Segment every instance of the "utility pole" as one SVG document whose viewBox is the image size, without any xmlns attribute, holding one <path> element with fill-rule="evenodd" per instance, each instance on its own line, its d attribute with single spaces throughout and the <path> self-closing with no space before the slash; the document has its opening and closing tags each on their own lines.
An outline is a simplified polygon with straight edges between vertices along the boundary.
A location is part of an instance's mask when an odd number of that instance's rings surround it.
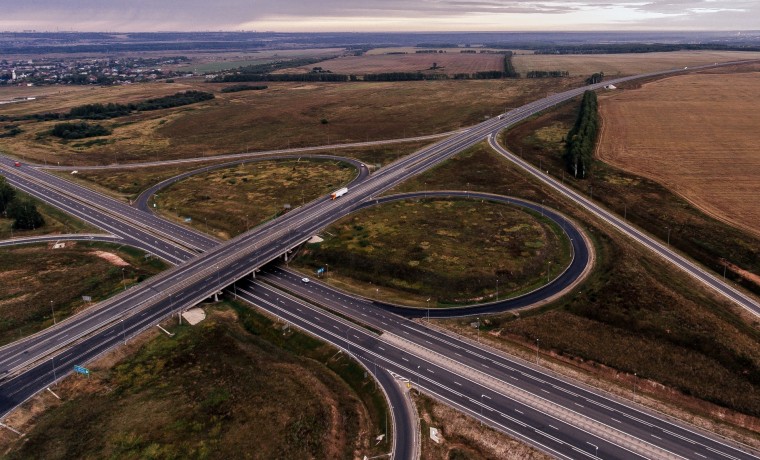
<svg viewBox="0 0 760 460">
<path fill-rule="evenodd" d="M 636 383 L 637 373 L 634 373 L 633 391 L 633 400 L 635 403 L 636 397 Z"/>
<path fill-rule="evenodd" d="M 539 343 L 540 341 L 537 337 L 536 342 L 536 363 L 538 366 L 539 360 Z"/>
<path fill-rule="evenodd" d="M 50 301 L 52 317 L 55 326 L 56 322 L 53 306 L 53 302 L 52 300 Z"/>
</svg>

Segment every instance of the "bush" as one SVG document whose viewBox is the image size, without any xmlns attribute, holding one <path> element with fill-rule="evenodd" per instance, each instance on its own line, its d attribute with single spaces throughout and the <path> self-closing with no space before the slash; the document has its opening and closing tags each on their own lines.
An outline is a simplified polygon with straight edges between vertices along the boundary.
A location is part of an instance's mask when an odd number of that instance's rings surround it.
<svg viewBox="0 0 760 460">
<path fill-rule="evenodd" d="M 111 131 L 101 125 L 95 124 L 90 124 L 86 122 L 81 122 L 73 123 L 67 122 L 65 123 L 59 123 L 54 126 L 52 132 L 53 135 L 64 139 L 78 139 L 90 137 L 103 136 L 111 134 Z"/>
<path fill-rule="evenodd" d="M 9 205 L 7 209 L 8 216 L 16 220 L 13 225 L 14 229 L 29 230 L 39 228 L 45 225 L 45 222 L 42 216 L 38 211 L 35 204 L 30 200 L 24 200 L 14 199 Z"/>
</svg>

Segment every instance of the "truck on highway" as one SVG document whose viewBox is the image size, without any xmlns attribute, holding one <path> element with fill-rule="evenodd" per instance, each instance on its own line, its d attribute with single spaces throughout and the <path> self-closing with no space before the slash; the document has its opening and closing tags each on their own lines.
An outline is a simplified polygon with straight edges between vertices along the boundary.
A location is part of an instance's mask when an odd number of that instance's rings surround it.
<svg viewBox="0 0 760 460">
<path fill-rule="evenodd" d="M 344 187 L 336 191 L 331 194 L 331 199 L 333 200 L 344 195 L 348 192 L 348 188 L 346 187 Z"/>
</svg>

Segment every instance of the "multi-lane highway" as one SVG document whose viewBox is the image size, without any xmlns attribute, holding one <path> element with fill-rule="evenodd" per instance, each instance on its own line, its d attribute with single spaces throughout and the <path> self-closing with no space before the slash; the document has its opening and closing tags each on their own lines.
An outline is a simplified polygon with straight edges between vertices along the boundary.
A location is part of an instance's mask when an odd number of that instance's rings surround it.
<svg viewBox="0 0 760 460">
<path fill-rule="evenodd" d="M 28 369 L 0 384 L 0 404 L 4 412 L 49 382 L 51 369 L 54 377 L 58 359 L 84 362 L 133 333 L 148 327 L 177 308 L 194 303 L 251 272 L 253 268 L 277 256 L 323 227 L 403 180 L 429 168 L 504 127 L 517 122 L 547 107 L 582 93 L 584 88 L 552 96 L 483 123 L 383 168 L 369 178 L 353 186 L 349 194 L 337 201 L 317 200 L 265 226 L 222 244 L 102 305 L 23 342 L 23 349 L 10 346 L 0 349 L 0 370 Z M 612 426 L 592 410 L 579 421 L 571 419 L 581 407 L 598 404 L 591 402 L 555 403 L 539 402 L 522 406 L 517 415 L 508 411 L 529 397 L 522 393 L 516 396 L 492 378 L 508 383 L 535 397 L 545 391 L 557 395 L 565 392 L 553 386 L 540 389 L 538 393 L 508 376 L 503 378 L 488 363 L 473 366 L 440 358 L 460 354 L 451 344 L 444 354 L 428 347 L 429 338 L 403 342 L 405 328 L 386 322 L 402 342 L 384 342 L 384 351 L 391 345 L 407 355 L 382 354 L 386 368 L 413 380 L 416 376 L 427 390 L 476 415 L 483 409 L 482 416 L 503 429 L 512 430 L 493 418 L 514 418 L 518 426 L 528 420 L 530 429 L 518 435 L 560 456 L 574 458 L 596 454 L 587 446 L 599 447 L 599 453 L 610 452 L 604 458 L 681 455 L 687 458 L 707 452 L 733 458 L 754 458 L 740 448 L 712 440 L 710 436 L 690 430 L 676 432 L 670 427 L 658 432 L 650 421 L 638 428 L 627 418 L 617 419 Z M 31 190 L 40 198 L 50 197 L 58 207 L 80 208 L 80 215 L 99 219 L 104 226 L 119 227 L 115 222 L 103 222 L 104 213 L 127 227 L 126 233 L 139 238 L 152 238 L 177 248 L 177 239 L 189 238 L 182 245 L 198 250 L 206 249 L 208 241 L 194 232 L 179 237 L 163 223 L 157 223 L 138 210 L 118 218 L 120 211 L 115 211 L 85 190 L 66 191 L 68 186 L 13 169 L 7 162 L 0 169 L 17 186 Z M 242 285 L 240 289 L 256 296 L 257 304 L 273 313 L 288 317 L 294 324 L 339 346 L 363 350 L 364 329 L 354 326 L 350 330 L 342 319 L 325 316 L 327 330 L 345 328 L 345 340 L 326 333 L 312 322 L 316 310 L 303 311 L 304 302 L 259 286 L 250 292 Z M 539 414 L 525 415 L 527 407 L 545 407 L 543 414 L 553 414 L 553 424 L 543 426 Z M 49 362 L 43 358 L 64 347 L 64 351 Z M 416 369 L 407 365 L 412 354 L 420 363 Z M 514 367 L 514 361 L 494 353 L 510 367 Z M 447 396 L 442 394 L 449 383 L 455 391 Z M 474 368 L 479 372 L 467 381 L 462 381 Z M 134 233 L 137 228 L 150 228 L 152 232 Z M 421 359 L 432 364 L 424 373 Z M 404 346 L 408 342 L 417 350 L 413 354 Z M 277 300 L 267 299 L 263 292 L 271 292 Z M 556 447 L 544 445 L 553 436 Z M 561 437 L 546 429 L 556 427 Z M 467 394 L 466 400 L 452 398 Z M 62 196 L 72 201 L 64 204 Z M 95 218 L 93 209 L 101 213 Z"/>
</svg>

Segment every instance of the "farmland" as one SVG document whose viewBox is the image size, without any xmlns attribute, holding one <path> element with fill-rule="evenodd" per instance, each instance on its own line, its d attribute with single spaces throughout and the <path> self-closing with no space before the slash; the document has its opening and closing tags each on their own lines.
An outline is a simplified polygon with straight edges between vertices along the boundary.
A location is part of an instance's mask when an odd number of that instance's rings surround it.
<svg viewBox="0 0 760 460">
<path fill-rule="evenodd" d="M 445 53 L 419 53 L 383 55 L 346 56 L 320 62 L 312 65 L 298 68 L 302 71 L 308 71 L 317 66 L 334 73 L 360 75 L 374 73 L 397 72 L 433 72 L 431 68 L 434 62 L 438 66 L 434 73 L 443 73 L 449 75 L 460 73 L 473 73 L 483 71 L 499 71 L 503 69 L 504 56 L 499 54 L 463 54 L 456 50 Z"/>
<path fill-rule="evenodd" d="M 612 77 L 645 73 L 660 70 L 701 65 L 744 59 L 760 59 L 760 52 L 708 51 L 674 51 L 672 52 L 613 54 L 556 55 L 522 54 L 513 56 L 513 64 L 517 72 L 524 74 L 530 70 L 567 70 L 571 76 L 588 76 L 596 72 L 604 72 L 607 77 Z"/>
<path fill-rule="evenodd" d="M 311 146 L 332 143 L 388 139 L 443 132 L 469 126 L 510 107 L 515 107 L 546 95 L 546 91 L 556 91 L 578 86 L 582 80 L 570 78 L 538 80 L 496 80 L 375 83 L 362 82 L 333 84 L 268 83 L 268 90 L 220 94 L 221 89 L 229 85 L 186 79 L 179 83 L 161 83 L 104 88 L 86 87 L 64 87 L 35 101 L 8 105 L 9 114 L 19 115 L 53 111 L 66 111 L 72 107 L 86 103 L 127 102 L 175 93 L 182 90 L 214 91 L 216 99 L 187 106 L 141 113 L 102 122 L 105 127 L 114 130 L 112 135 L 87 141 L 62 141 L 47 135 L 54 122 L 18 122 L 23 132 L 15 137 L 0 139 L 0 150 L 40 162 L 68 164 L 106 164 L 202 156 L 279 148 Z M 38 94 L 36 87 L 12 91 L 13 97 Z"/>
<path fill-rule="evenodd" d="M 760 115 L 757 110 L 760 100 L 760 80 L 757 73 L 744 73 L 733 75 L 687 75 L 646 84 L 640 89 L 607 95 L 600 100 L 603 128 L 598 153 L 600 159 L 610 164 L 661 183 L 707 213 L 760 236 L 760 210 L 755 199 L 760 193 L 760 152 L 757 148 L 760 138 L 757 128 L 760 124 Z"/>
</svg>

